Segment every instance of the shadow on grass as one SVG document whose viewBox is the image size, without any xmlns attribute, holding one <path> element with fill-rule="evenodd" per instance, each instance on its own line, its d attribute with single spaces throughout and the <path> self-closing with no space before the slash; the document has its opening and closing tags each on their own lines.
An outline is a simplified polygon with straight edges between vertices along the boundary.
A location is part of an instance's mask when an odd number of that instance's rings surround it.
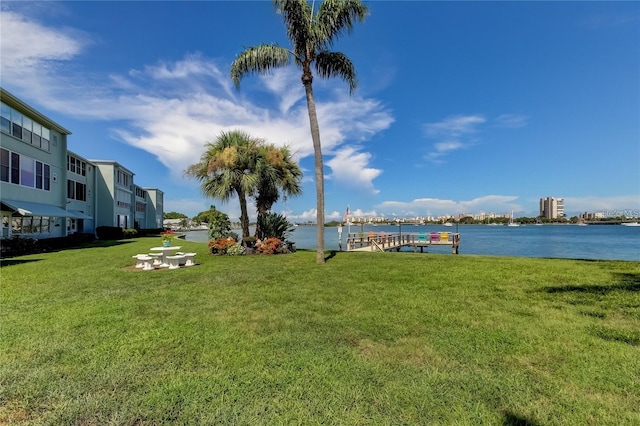
<svg viewBox="0 0 640 426">
<path fill-rule="evenodd" d="M 44 259 L 1 259 L 0 262 L 0 268 L 16 265 L 21 264 L 30 263 L 39 261 Z"/>
<path fill-rule="evenodd" d="M 538 423 L 516 414 L 509 411 L 504 413 L 504 418 L 502 424 L 505 426 L 538 426 Z"/>
<path fill-rule="evenodd" d="M 329 255 L 325 257 L 325 262 L 328 261 L 336 256 L 337 252 L 338 251 L 332 250 L 331 250 Z"/>
<path fill-rule="evenodd" d="M 640 291 L 640 274 L 628 273 L 619 273 L 615 275 L 618 282 L 617 284 L 602 285 L 576 285 L 556 286 L 546 287 L 542 290 L 548 293 L 576 293 L 599 294 L 605 295 L 613 291 L 621 291 L 636 292 Z"/>
</svg>

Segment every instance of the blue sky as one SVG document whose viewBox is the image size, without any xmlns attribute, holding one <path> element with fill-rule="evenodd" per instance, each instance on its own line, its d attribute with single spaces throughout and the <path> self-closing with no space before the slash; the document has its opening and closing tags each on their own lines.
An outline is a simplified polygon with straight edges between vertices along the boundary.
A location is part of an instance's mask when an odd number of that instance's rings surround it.
<svg viewBox="0 0 640 426">
<path fill-rule="evenodd" d="M 348 204 L 355 215 L 401 217 L 488 212 L 537 216 L 539 197 L 563 197 L 569 216 L 585 211 L 640 209 L 640 2 L 467 2 L 371 1 L 367 19 L 333 46 L 351 58 L 358 74 L 359 88 L 350 97 L 346 84 L 339 79 L 313 80 L 325 162 L 327 219 L 341 219 Z M 113 159 L 136 173 L 135 183 L 165 191 L 165 211 L 178 211 L 192 216 L 214 204 L 235 219 L 240 215 L 236 199 L 226 203 L 203 197 L 198 182 L 183 177 L 183 169 L 199 160 L 204 144 L 226 130 L 242 129 L 269 142 L 289 145 L 304 172 L 303 195 L 275 205 L 274 210 L 298 221 L 315 219 L 315 186 L 313 180 L 313 151 L 303 90 L 297 68 L 282 69 L 266 77 L 245 77 L 238 92 L 229 80 L 229 64 L 245 47 L 272 42 L 288 46 L 282 21 L 270 1 L 240 2 L 211 1 L 187 2 L 1 2 L 1 85 L 69 130 L 68 148 L 87 159 Z"/>
</svg>

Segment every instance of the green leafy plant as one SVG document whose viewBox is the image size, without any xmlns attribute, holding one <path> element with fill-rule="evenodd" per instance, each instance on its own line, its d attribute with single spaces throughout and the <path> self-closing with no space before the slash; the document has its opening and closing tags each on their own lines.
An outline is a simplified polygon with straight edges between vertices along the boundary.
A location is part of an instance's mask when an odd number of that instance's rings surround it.
<svg viewBox="0 0 640 426">
<path fill-rule="evenodd" d="M 244 255 L 246 250 L 244 246 L 243 246 L 239 243 L 235 243 L 235 244 L 228 248 L 227 251 L 227 255 L 231 256 L 235 256 Z"/>
<path fill-rule="evenodd" d="M 262 235 L 259 235 L 258 238 L 264 239 L 275 238 L 285 242 L 294 230 L 294 227 L 288 221 L 286 217 L 282 215 L 274 213 L 266 213 L 258 219 L 259 223 L 259 227 Z"/>
</svg>

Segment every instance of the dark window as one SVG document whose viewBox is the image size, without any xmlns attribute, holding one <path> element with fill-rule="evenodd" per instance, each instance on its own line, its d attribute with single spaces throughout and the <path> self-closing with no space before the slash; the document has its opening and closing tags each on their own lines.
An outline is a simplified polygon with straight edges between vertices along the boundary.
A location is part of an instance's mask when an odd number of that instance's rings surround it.
<svg viewBox="0 0 640 426">
<path fill-rule="evenodd" d="M 43 174 L 44 184 L 44 190 L 49 191 L 50 189 L 50 166 L 46 164 L 44 164 L 44 176 Z"/>
<path fill-rule="evenodd" d="M 19 139 L 22 139 L 22 127 L 19 125 L 15 123 L 12 123 L 12 132 L 13 136 Z"/>
<path fill-rule="evenodd" d="M 36 183 L 36 188 L 41 189 L 43 188 L 43 163 L 36 161 L 36 180 L 35 185 Z"/>
<path fill-rule="evenodd" d="M 9 182 L 9 172 L 10 168 L 9 157 L 10 159 L 9 151 L 5 149 L 0 149 L 1 154 L 0 155 L 0 180 L 5 182 Z"/>
<path fill-rule="evenodd" d="M 86 185 L 82 183 L 78 182 L 76 182 L 76 200 L 85 201 L 86 201 Z"/>
<path fill-rule="evenodd" d="M 19 179 L 20 175 L 20 158 L 19 154 L 15 153 L 11 153 L 11 183 L 18 184 L 20 183 Z"/>
<path fill-rule="evenodd" d="M 75 182 L 71 180 L 67 180 L 67 198 L 72 199 L 76 198 L 75 197 Z"/>
</svg>

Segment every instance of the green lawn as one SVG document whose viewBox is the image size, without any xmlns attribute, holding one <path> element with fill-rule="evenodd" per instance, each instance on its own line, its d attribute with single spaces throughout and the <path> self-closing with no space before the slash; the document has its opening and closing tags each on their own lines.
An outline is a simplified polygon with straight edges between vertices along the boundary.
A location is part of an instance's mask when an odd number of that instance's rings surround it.
<svg viewBox="0 0 640 426">
<path fill-rule="evenodd" d="M 525 425 L 606 424 L 640 424 L 640 262 L 589 261 L 401 253 L 335 253 L 324 266 L 315 264 L 315 250 L 275 256 L 214 257 L 206 254 L 206 244 L 182 242 L 183 250 L 196 251 L 198 266 L 176 270 L 140 271 L 126 268 L 134 263 L 130 256 L 158 245 L 158 238 L 143 238 L 91 247 L 3 260 L 0 272 L 0 424 L 32 425 L 281 424 L 521 424 Z"/>
</svg>

